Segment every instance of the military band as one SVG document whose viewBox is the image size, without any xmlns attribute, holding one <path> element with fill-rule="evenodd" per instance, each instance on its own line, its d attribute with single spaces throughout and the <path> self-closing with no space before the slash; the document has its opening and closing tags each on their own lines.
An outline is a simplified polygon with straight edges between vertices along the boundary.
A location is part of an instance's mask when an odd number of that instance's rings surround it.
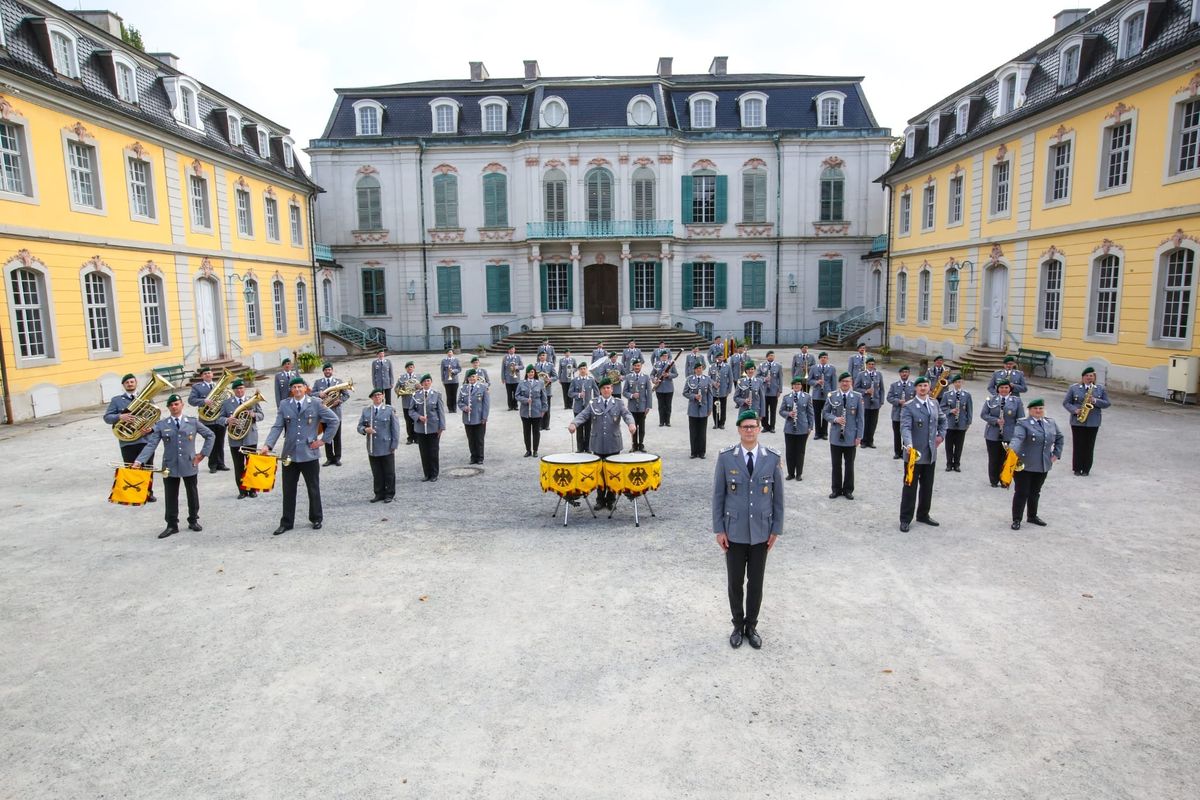
<svg viewBox="0 0 1200 800">
<path fill-rule="evenodd" d="M 916 396 L 915 386 L 910 377 L 910 367 L 906 365 L 899 368 L 899 379 L 890 385 L 887 392 L 886 399 L 891 406 L 891 417 L 893 433 L 893 459 L 902 459 L 901 415 L 904 406 Z"/>
<path fill-rule="evenodd" d="M 138 424 L 139 420 L 134 414 L 129 413 L 129 408 L 137 397 L 138 380 L 134 374 L 130 373 L 123 376 L 122 381 L 123 392 L 111 398 L 103 416 L 105 423 L 112 425 L 123 423 L 129 425 Z M 128 441 L 118 440 L 122 464 L 132 464 L 139 456 L 143 450 L 153 425 L 148 425 L 135 433 L 141 434 Z M 153 487 L 153 474 L 148 477 L 151 482 L 146 502 L 151 503 L 157 501 Z M 154 467 L 154 458 L 152 454 L 149 460 L 141 463 L 147 466 Z"/>
<path fill-rule="evenodd" d="M 596 378 L 591 375 L 587 364 L 580 364 L 577 376 L 572 380 L 569 392 L 572 402 L 572 412 L 576 416 L 600 393 Z M 576 451 L 583 453 L 590 452 L 590 437 L 591 423 L 590 419 L 580 426 L 576 433 Z"/>
<path fill-rule="evenodd" d="M 660 340 L 659 344 L 654 350 L 652 354 L 652 366 L 657 365 L 663 353 L 670 355 L 671 351 L 665 340 Z"/>
<path fill-rule="evenodd" d="M 260 452 L 265 454 L 270 452 L 282 436 L 283 441 L 281 452 L 282 461 L 283 505 L 279 527 L 272 533 L 279 535 L 294 528 L 296 497 L 299 480 L 303 476 L 308 498 L 308 518 L 314 530 L 320 530 L 323 524 L 323 510 L 319 484 L 320 464 L 319 452 L 324 446 L 324 436 L 333 436 L 341 423 L 336 414 L 308 394 L 308 386 L 301 376 L 291 379 L 291 397 L 279 405 L 276 419 Z"/>
<path fill-rule="evenodd" d="M 930 381 L 930 392 L 934 399 L 940 399 L 941 391 L 948 387 L 950 375 L 950 368 L 944 364 L 944 357 L 938 353 L 924 375 Z M 939 382 L 944 380 L 946 383 L 940 391 L 938 389 Z"/>
<path fill-rule="evenodd" d="M 707 427 L 712 405 L 712 388 L 710 379 L 705 374 L 705 366 L 702 360 L 693 364 L 692 374 L 684 381 L 684 389 L 687 400 L 687 413 L 689 425 L 689 439 L 691 450 L 691 458 L 698 458 L 702 459 L 706 457 Z"/>
<path fill-rule="evenodd" d="M 1080 382 L 1072 385 L 1069 389 L 1063 401 L 1063 406 L 1069 414 L 1069 423 L 1072 439 L 1072 473 L 1077 476 L 1088 476 L 1093 466 L 1095 445 L 1102 418 L 1102 409 L 1110 407 L 1111 403 L 1104 388 L 1096 383 L 1095 369 L 1089 366 L 1083 369 Z"/>
<path fill-rule="evenodd" d="M 1024 416 L 1025 410 L 1021 400 L 1011 394 L 1011 388 L 1007 380 L 1002 378 L 996 382 L 996 394 L 984 402 L 981 409 L 980 418 L 984 423 L 984 433 L 988 457 L 987 471 L 990 484 L 993 488 L 1000 487 L 1001 472 L 1006 455 L 1006 446 L 1010 442 L 1017 420 Z"/>
<path fill-rule="evenodd" d="M 713 429 L 724 429 L 726 423 L 728 400 L 733 389 L 734 375 L 722 352 L 718 352 L 708 370 L 708 375 L 712 392 L 712 411 Z"/>
<path fill-rule="evenodd" d="M 784 395 L 780 403 L 779 413 L 784 420 L 785 460 L 788 480 L 802 480 L 808 438 L 815 426 L 815 412 L 810 395 L 804 389 L 804 380 L 801 374 L 793 377 L 791 383 L 791 391 Z"/>
<path fill-rule="evenodd" d="M 345 381 L 333 376 L 334 368 L 332 362 L 324 362 L 322 369 L 322 377 L 313 382 L 312 390 L 318 399 L 338 416 L 340 421 L 343 416 L 343 404 L 350 396 L 350 392 L 344 388 L 333 390 Z M 326 460 L 322 466 L 341 466 L 341 438 L 342 428 L 340 424 L 337 430 L 332 437 L 326 437 L 325 452 Z"/>
<path fill-rule="evenodd" d="M 877 427 L 879 412 L 882 407 L 885 397 L 882 375 L 875 369 L 875 359 L 868 356 L 865 360 L 865 368 L 857 377 L 854 383 L 854 390 L 862 395 L 864 406 L 864 432 L 862 439 L 861 447 L 875 449 L 874 437 Z"/>
<path fill-rule="evenodd" d="M 1018 398 L 1028 390 L 1024 373 L 1017 368 L 1015 356 L 1009 355 L 1004 358 L 1004 368 L 994 372 L 987 388 L 989 395 L 995 395 L 1000 381 L 1002 380 L 1008 383 L 1013 396 Z"/>
<path fill-rule="evenodd" d="M 486 427 L 490 409 L 490 399 L 487 386 L 479 381 L 477 371 L 469 368 L 465 374 L 466 383 L 460 388 L 456 406 L 461 411 L 469 452 L 471 464 L 483 464 L 484 454 Z"/>
<path fill-rule="evenodd" d="M 809 380 L 809 389 L 813 404 L 816 421 L 816 431 L 814 435 L 814 440 L 828 440 L 828 423 L 823 414 L 824 406 L 828 397 L 837 387 L 837 375 L 835 367 L 828 360 L 828 354 L 820 351 L 817 364 L 810 369 Z"/>
<path fill-rule="evenodd" d="M 223 398 L 212 396 L 216 385 L 213 380 L 213 369 L 206 368 L 201 371 L 201 379 L 192 385 L 187 404 L 198 409 L 216 407 L 212 412 L 219 412 L 219 407 Z M 214 442 L 212 452 L 208 459 L 209 473 L 229 470 L 224 461 L 225 427 L 215 419 L 205 424 L 214 435 Z"/>
<path fill-rule="evenodd" d="M 832 466 L 830 500 L 841 496 L 853 501 L 855 483 L 854 466 L 857 448 L 861 445 L 864 432 L 865 418 L 865 405 L 863 396 L 852 389 L 852 378 L 849 372 L 843 372 L 839 377 L 838 389 L 831 393 L 823 409 L 823 416 L 830 425 L 829 437 Z"/>
<path fill-rule="evenodd" d="M 413 420 L 423 475 L 423 482 L 437 482 L 440 472 L 440 438 L 446 429 L 447 413 L 445 402 L 441 394 L 432 388 L 432 376 L 425 372 L 421 377 L 421 387 L 415 392 L 408 414 Z"/>
<path fill-rule="evenodd" d="M 257 423 L 265 418 L 261 402 L 243 409 L 243 405 L 248 403 L 244 381 L 238 378 L 231 385 L 233 394 L 223 402 L 218 423 L 228 431 L 229 450 L 233 466 L 235 484 L 238 489 L 238 499 L 258 497 L 258 490 L 248 490 L 242 488 L 246 457 L 241 448 L 256 449 L 258 442 Z M 245 422 L 237 422 L 236 417 L 242 418 Z M 234 427 L 230 427 L 230 421 L 234 421 Z M 244 431 L 239 431 L 238 427 L 244 427 Z"/>
<path fill-rule="evenodd" d="M 1041 490 L 1052 465 L 1062 456 L 1063 436 L 1054 420 L 1044 417 L 1044 402 L 1041 398 L 1031 399 L 1028 405 L 1029 416 L 1016 422 L 1010 445 L 1011 449 L 1015 451 L 1022 468 L 1014 473 L 1014 491 L 1012 503 L 1012 530 L 1020 529 L 1023 517 L 1032 525 L 1043 526 L 1047 524 L 1038 514 Z"/>
<path fill-rule="evenodd" d="M 972 395 L 962 387 L 963 382 L 961 374 L 955 373 L 949 377 L 951 387 L 942 392 L 939 398 L 942 408 L 947 417 L 946 446 L 946 471 L 961 472 L 961 459 L 967 432 L 974 419 Z"/>
<path fill-rule="evenodd" d="M 635 420 L 635 429 L 631 435 L 631 451 L 645 451 L 644 441 L 645 437 L 645 419 L 653 404 L 653 391 L 650 377 L 642 371 L 643 367 L 641 359 L 635 359 L 632 363 L 632 371 L 626 374 L 622 389 L 622 395 L 626 400 L 628 410 Z"/>
<path fill-rule="evenodd" d="M 568 426 L 568 432 L 575 433 L 578 427 L 587 422 L 591 422 L 589 449 L 592 453 L 603 458 L 618 454 L 622 451 L 622 436 L 621 427 L 622 421 L 632 435 L 636 430 L 633 416 L 625 407 L 621 399 L 613 396 L 613 384 L 606 376 L 598 380 L 600 395 L 580 411 Z M 614 508 L 617 495 L 602 485 L 597 491 L 597 508 Z"/>
<path fill-rule="evenodd" d="M 362 410 L 356 430 L 366 437 L 367 454 L 373 482 L 373 496 L 370 502 L 393 503 L 395 495 L 395 454 L 401 435 L 401 428 L 395 410 L 385 402 L 386 392 L 384 387 L 375 387 L 370 394 L 371 404 Z"/>
<path fill-rule="evenodd" d="M 900 530 L 907 532 L 914 517 L 918 522 L 935 527 L 940 524 L 930 516 L 936 469 L 937 450 L 945 438 L 947 419 L 937 401 L 930 397 L 930 380 L 922 375 L 914 383 L 917 394 L 913 400 L 904 404 L 901 413 L 901 441 L 906 477 L 902 484 L 900 512 Z M 908 462 L 910 448 L 916 451 L 915 463 Z M 906 476 L 910 468 L 912 474 L 911 481 Z"/>
<path fill-rule="evenodd" d="M 609 357 L 609 353 L 603 341 L 600 341 L 592 352 L 591 359 L 589 363 L 593 364 Z"/>
<path fill-rule="evenodd" d="M 163 539 L 179 532 L 179 490 L 181 482 L 186 490 L 188 530 L 202 531 L 199 519 L 198 466 L 203 459 L 210 456 L 215 444 L 215 436 L 199 419 L 183 416 L 184 403 L 178 394 L 172 394 L 167 399 L 168 415 L 155 424 L 148 436 L 141 452 L 133 461 L 134 468 L 151 463 L 159 443 L 163 446 L 162 466 L 167 470 L 164 480 L 164 515 L 166 526 L 157 538 Z M 196 452 L 196 437 L 203 439 L 201 450 Z"/>
<path fill-rule="evenodd" d="M 522 425 L 525 448 L 525 457 L 532 457 L 538 454 L 543 416 L 548 413 L 550 400 L 546 385 L 540 377 L 534 364 L 526 366 L 524 379 L 518 384 L 515 394 Z"/>
<path fill-rule="evenodd" d="M 757 375 L 762 384 L 763 402 L 763 415 L 760 421 L 764 432 L 775 433 L 777 408 L 780 394 L 783 390 L 783 378 L 782 365 L 775 361 L 775 354 L 773 350 L 769 350 L 766 354 L 765 360 L 758 365 Z"/>
<path fill-rule="evenodd" d="M 385 403 L 390 405 L 392 401 L 391 393 L 394 382 L 393 365 L 387 357 L 386 349 L 381 349 L 377 354 L 371 365 L 371 387 L 385 387 Z"/>
<path fill-rule="evenodd" d="M 671 357 L 671 352 L 668 350 L 659 354 L 653 369 L 652 381 L 655 385 L 658 407 L 658 427 L 669 427 L 670 423 L 675 389 L 674 381 L 678 376 L 678 371 Z"/>
</svg>

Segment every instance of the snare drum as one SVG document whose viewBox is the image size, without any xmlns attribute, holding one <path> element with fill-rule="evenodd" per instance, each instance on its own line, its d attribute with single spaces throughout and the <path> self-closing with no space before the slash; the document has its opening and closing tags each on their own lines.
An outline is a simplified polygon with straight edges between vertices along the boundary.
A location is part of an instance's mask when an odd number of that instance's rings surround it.
<svg viewBox="0 0 1200 800">
<path fill-rule="evenodd" d="M 656 491 L 660 488 L 662 476 L 662 464 L 660 455 L 640 453 L 619 454 L 607 457 L 604 461 L 604 479 L 606 488 L 612 492 L 622 494 L 628 497 L 637 497 L 651 490 Z"/>
<path fill-rule="evenodd" d="M 585 453 L 551 454 L 540 458 L 540 485 L 543 492 L 552 491 L 564 499 L 571 500 L 586 496 L 600 485 L 602 468 L 601 459 L 597 456 Z"/>
</svg>

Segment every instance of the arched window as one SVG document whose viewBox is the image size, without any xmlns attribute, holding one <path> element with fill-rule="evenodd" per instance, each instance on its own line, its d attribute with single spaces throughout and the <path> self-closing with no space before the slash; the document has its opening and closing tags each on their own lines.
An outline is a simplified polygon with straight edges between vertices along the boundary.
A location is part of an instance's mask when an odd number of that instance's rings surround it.
<svg viewBox="0 0 1200 800">
<path fill-rule="evenodd" d="M 907 319 L 907 308 L 908 276 L 906 272 L 901 272 L 897 274 L 896 289 L 896 317 L 898 322 L 905 322 Z"/>
<path fill-rule="evenodd" d="M 139 101 L 137 86 L 137 70 L 136 65 L 128 56 L 114 51 L 111 57 L 114 70 L 115 86 L 119 100 L 136 105 Z"/>
<path fill-rule="evenodd" d="M 384 109 L 382 105 L 376 101 L 368 99 L 364 99 L 354 102 L 353 107 L 355 113 L 356 135 L 361 136 L 372 136 L 379 135 L 382 131 L 382 121 Z"/>
<path fill-rule="evenodd" d="M 1176 346 L 1192 340 L 1196 302 L 1197 252 L 1198 248 L 1184 244 L 1162 253 L 1158 258 L 1155 292 L 1155 310 L 1151 333 L 1155 341 Z"/>
<path fill-rule="evenodd" d="M 45 19 L 45 25 L 50 37 L 52 66 L 55 72 L 66 77 L 73 78 L 79 78 L 79 64 L 77 44 L 78 36 L 74 30 L 56 19 Z"/>
<path fill-rule="evenodd" d="M 640 167 L 634 171 L 632 178 L 632 198 L 633 218 L 634 222 L 649 222 L 655 219 L 656 213 L 655 195 L 656 191 L 656 181 L 654 172 L 646 167 Z"/>
<path fill-rule="evenodd" d="M 1082 49 L 1082 44 L 1077 38 L 1059 52 L 1059 87 L 1066 87 L 1071 86 L 1078 82 L 1080 75 L 1080 65 Z"/>
<path fill-rule="evenodd" d="M 627 107 L 627 121 L 629 125 L 640 127 L 657 125 L 657 108 L 654 102 L 646 95 L 638 95 L 631 100 Z"/>
<path fill-rule="evenodd" d="M 761 92 L 748 92 L 738 97 L 738 103 L 741 115 L 741 128 L 758 128 L 766 126 L 766 112 L 767 96 Z"/>
<path fill-rule="evenodd" d="M 435 222 L 435 228 L 458 228 L 458 213 L 457 176 L 447 173 L 434 176 L 433 181 L 433 187 Z"/>
<path fill-rule="evenodd" d="M 156 274 L 144 274 L 139 281 L 144 337 L 144 342 L 147 348 L 156 348 L 168 346 L 167 336 L 165 298 L 162 279 Z"/>
<path fill-rule="evenodd" d="M 844 103 L 846 95 L 840 91 L 833 90 L 820 93 L 815 99 L 818 115 L 818 127 L 841 127 L 844 123 Z"/>
<path fill-rule="evenodd" d="M 509 221 L 507 210 L 507 176 L 502 173 L 487 173 L 483 177 L 484 227 L 508 227 Z"/>
<path fill-rule="evenodd" d="M 767 173 L 765 169 L 760 168 L 746 169 L 742 174 L 743 180 L 743 207 L 742 222 L 747 223 L 765 223 L 767 218 Z"/>
<path fill-rule="evenodd" d="M 481 116 L 481 128 L 484 133 L 502 133 L 507 131 L 508 102 L 500 97 L 487 97 L 480 100 Z"/>
<path fill-rule="evenodd" d="M 309 327 L 309 318 L 307 284 L 302 280 L 297 282 L 296 287 L 298 331 L 307 331 Z"/>
<path fill-rule="evenodd" d="M 459 327 L 451 325 L 442 328 L 443 342 L 443 350 L 458 349 L 461 343 L 461 331 Z"/>
<path fill-rule="evenodd" d="M 696 322 L 694 329 L 699 337 L 706 340 L 711 340 L 713 337 L 713 323 L 708 321 Z"/>
<path fill-rule="evenodd" d="M 286 318 L 286 311 L 285 292 L 283 282 L 279 280 L 272 281 L 273 299 L 274 330 L 277 335 L 281 335 L 287 333 Z"/>
<path fill-rule="evenodd" d="M 493 344 L 497 343 L 509 335 L 509 329 L 507 325 L 500 324 L 491 326 L 490 330 L 491 340 Z"/>
<path fill-rule="evenodd" d="M 540 111 L 540 127 L 547 128 L 564 128 L 569 126 L 569 112 L 566 103 L 560 98 L 556 96 L 550 96 L 543 101 Z"/>
<path fill-rule="evenodd" d="M 110 353 L 119 351 L 111 277 L 98 269 L 86 273 L 83 278 L 84 308 L 87 325 L 89 350 L 93 353 Z"/>
<path fill-rule="evenodd" d="M 566 190 L 566 174 L 557 169 L 553 169 L 546 172 L 543 179 L 544 215 L 544 222 L 566 225 L 567 217 Z"/>
<path fill-rule="evenodd" d="M 20 261 L 15 261 L 9 265 L 8 285 L 14 336 L 17 353 L 21 361 L 54 359 L 55 350 L 46 273 L 41 269 L 25 266 Z"/>
<path fill-rule="evenodd" d="M 833 167 L 829 167 L 823 170 L 820 180 L 820 222 L 840 221 L 844 220 L 844 187 L 845 181 L 843 169 Z"/>
<path fill-rule="evenodd" d="M 328 278 L 323 278 L 322 285 L 323 315 L 331 319 L 336 319 L 336 312 L 334 288 L 332 279 Z"/>
<path fill-rule="evenodd" d="M 612 192 L 613 180 L 612 173 L 603 168 L 593 168 L 585 176 L 585 183 L 587 207 L 587 219 L 589 223 L 611 223 L 613 218 L 613 199 Z"/>
<path fill-rule="evenodd" d="M 257 279 L 249 278 L 245 282 L 245 289 L 247 333 L 251 337 L 257 337 L 262 335 L 258 285 Z"/>
<path fill-rule="evenodd" d="M 692 129 L 710 129 L 715 127 L 716 122 L 715 118 L 717 99 L 716 95 L 707 92 L 695 93 L 689 97 L 689 114 Z"/>
<path fill-rule="evenodd" d="M 931 292 L 931 272 L 927 269 L 923 269 L 919 274 L 918 322 L 923 324 L 929 322 L 930 318 Z"/>
<path fill-rule="evenodd" d="M 459 106 L 457 102 L 448 98 L 438 98 L 430 102 L 432 117 L 432 132 L 436 134 L 452 134 L 458 131 L 458 122 Z"/>
<path fill-rule="evenodd" d="M 950 267 L 944 272 L 944 282 L 943 325 L 958 325 L 958 293 L 960 274 L 958 267 Z"/>
<path fill-rule="evenodd" d="M 1118 332 L 1121 279 L 1121 259 L 1116 253 L 1109 253 L 1098 258 L 1093 261 L 1088 322 L 1088 335 L 1114 341 Z"/>
<path fill-rule="evenodd" d="M 743 340 L 750 346 L 762 345 L 762 323 L 759 321 L 749 321 L 744 323 L 743 334 Z"/>
<path fill-rule="evenodd" d="M 1120 20 L 1119 35 L 1119 58 L 1124 59 L 1132 57 L 1141 53 L 1144 47 L 1146 27 L 1146 10 L 1149 4 L 1145 2 L 1130 5 L 1124 13 Z"/>
<path fill-rule="evenodd" d="M 372 175 L 365 175 L 359 179 L 356 185 L 357 229 L 362 230 L 382 230 L 381 187 L 379 180 Z"/>
</svg>

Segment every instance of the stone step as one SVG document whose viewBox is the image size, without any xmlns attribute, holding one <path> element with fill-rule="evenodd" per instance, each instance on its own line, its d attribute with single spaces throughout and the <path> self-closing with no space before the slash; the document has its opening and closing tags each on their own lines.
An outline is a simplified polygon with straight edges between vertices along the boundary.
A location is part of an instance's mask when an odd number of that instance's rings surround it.
<svg viewBox="0 0 1200 800">
<path fill-rule="evenodd" d="M 590 326 L 580 329 L 565 327 L 546 328 L 540 331 L 531 330 L 514 333 L 486 348 L 491 353 L 502 353 L 514 345 L 519 353 L 533 353 L 546 337 L 560 354 L 568 348 L 575 354 L 585 353 L 590 354 L 598 342 L 603 341 L 609 350 L 623 350 L 630 340 L 635 340 L 644 353 L 650 353 L 662 340 L 672 349 L 688 349 L 697 345 L 706 350 L 709 342 L 694 332 L 679 328 L 647 327 L 624 329 L 617 326 Z"/>
</svg>

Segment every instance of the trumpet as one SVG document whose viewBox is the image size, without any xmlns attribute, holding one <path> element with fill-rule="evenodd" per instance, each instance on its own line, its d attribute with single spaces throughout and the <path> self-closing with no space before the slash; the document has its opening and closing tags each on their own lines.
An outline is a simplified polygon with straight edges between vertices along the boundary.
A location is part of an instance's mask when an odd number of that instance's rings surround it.
<svg viewBox="0 0 1200 800">
<path fill-rule="evenodd" d="M 278 459 L 283 466 L 289 466 L 293 460 L 290 456 L 279 457 L 269 453 L 262 453 L 254 447 L 243 446 L 239 448 L 238 452 L 244 455 L 268 455 Z"/>
<path fill-rule="evenodd" d="M 516 378 L 520 378 L 520 372 L 521 368 L 520 364 L 515 361 L 508 364 L 508 373 L 510 377 Z"/>
<path fill-rule="evenodd" d="M 109 466 L 119 468 L 135 469 L 152 473 L 160 473 L 165 478 L 169 477 L 170 471 L 168 467 L 156 468 L 144 465 L 135 467 L 133 463 L 121 462 L 110 462 Z"/>
</svg>

